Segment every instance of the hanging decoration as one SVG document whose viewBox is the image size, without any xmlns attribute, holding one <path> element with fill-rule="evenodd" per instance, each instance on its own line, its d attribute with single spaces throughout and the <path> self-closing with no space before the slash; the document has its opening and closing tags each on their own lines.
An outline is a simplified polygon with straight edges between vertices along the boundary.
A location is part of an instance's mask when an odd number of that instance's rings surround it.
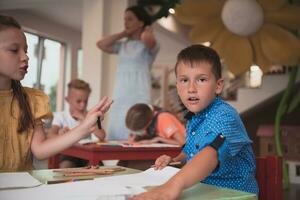
<svg viewBox="0 0 300 200">
<path fill-rule="evenodd" d="M 300 61 L 300 40 L 290 31 L 297 31 L 300 27 L 300 7 L 289 4 L 288 0 L 183 0 L 175 8 L 175 17 L 182 23 L 192 27 L 189 37 L 194 43 L 201 43 L 210 42 L 211 46 L 219 53 L 227 68 L 235 75 L 239 75 L 247 71 L 252 64 L 258 65 L 264 73 L 269 70 L 272 65 L 282 65 L 295 66 Z"/>
</svg>

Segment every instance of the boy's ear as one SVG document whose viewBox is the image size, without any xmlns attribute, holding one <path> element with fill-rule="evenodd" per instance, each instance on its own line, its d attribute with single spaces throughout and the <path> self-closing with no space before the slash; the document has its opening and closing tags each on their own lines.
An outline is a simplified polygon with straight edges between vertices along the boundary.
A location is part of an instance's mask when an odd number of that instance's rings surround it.
<svg viewBox="0 0 300 200">
<path fill-rule="evenodd" d="M 66 97 L 63 98 L 67 101 L 66 102 L 70 103 L 69 102 L 69 99 L 67 95 Z"/>
<path fill-rule="evenodd" d="M 224 79 L 223 78 L 219 78 L 221 79 L 217 80 L 216 89 L 216 91 L 215 91 L 217 95 L 221 94 L 222 91 L 224 86 Z"/>
</svg>

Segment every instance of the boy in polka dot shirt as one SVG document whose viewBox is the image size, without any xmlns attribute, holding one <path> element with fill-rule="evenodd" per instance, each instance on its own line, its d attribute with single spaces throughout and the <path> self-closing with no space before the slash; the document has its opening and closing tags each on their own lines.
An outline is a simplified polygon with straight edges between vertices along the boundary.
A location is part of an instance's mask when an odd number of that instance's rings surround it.
<svg viewBox="0 0 300 200">
<path fill-rule="evenodd" d="M 221 65 L 219 56 L 213 49 L 200 45 L 193 45 L 184 49 L 178 54 L 175 69 L 177 90 L 182 102 L 190 112 L 186 115 L 188 120 L 186 127 L 186 143 L 182 151 L 178 156 L 174 158 L 164 155 L 158 158 L 155 163 L 155 169 L 162 169 L 171 162 L 176 161 L 186 162 L 185 166 L 174 176 L 164 184 L 148 192 L 133 197 L 132 199 L 136 200 L 141 199 L 145 200 L 149 199 L 153 200 L 160 199 L 169 200 L 178 198 L 182 191 L 200 181 L 203 183 L 244 191 L 258 194 L 258 188 L 255 176 L 255 157 L 251 146 L 252 142 L 249 138 L 237 111 L 218 96 L 222 91 L 224 84 L 221 74 Z"/>
</svg>

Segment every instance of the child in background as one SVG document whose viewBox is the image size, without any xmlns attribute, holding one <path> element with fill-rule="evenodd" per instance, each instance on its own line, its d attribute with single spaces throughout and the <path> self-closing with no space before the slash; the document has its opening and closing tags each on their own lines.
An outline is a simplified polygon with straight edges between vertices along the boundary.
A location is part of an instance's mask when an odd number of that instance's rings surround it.
<svg viewBox="0 0 300 200">
<path fill-rule="evenodd" d="M 51 129 L 49 130 L 48 137 L 52 137 L 61 134 L 67 133 L 71 129 L 79 125 L 81 121 L 83 121 L 87 113 L 87 108 L 88 100 L 91 90 L 91 89 L 88 83 L 82 80 L 78 79 L 73 79 L 68 85 L 68 93 L 65 99 L 69 105 L 69 109 L 61 112 L 54 113 L 54 117 L 52 123 Z M 81 167 L 86 165 L 88 161 L 73 157 L 61 155 L 60 160 L 60 168 Z M 90 142 L 95 140 L 91 137 L 97 137 L 97 140 L 103 141 L 105 137 L 105 131 L 102 129 L 96 129 L 92 134 L 87 136 L 79 141 L 79 143 Z"/>
<path fill-rule="evenodd" d="M 170 144 L 177 144 L 181 146 L 185 143 L 185 128 L 177 118 L 173 115 L 171 113 L 162 111 L 159 107 L 156 107 L 148 104 L 140 103 L 131 107 L 127 113 L 126 118 L 126 124 L 127 128 L 131 130 L 132 133 L 129 136 L 128 140 L 131 142 L 136 142 L 144 144 L 148 144 L 160 142 Z"/>
<path fill-rule="evenodd" d="M 0 108 L 1 112 L 0 123 L 0 172 L 11 171 L 27 171 L 33 169 L 32 160 L 32 155 L 39 159 L 45 159 L 58 153 L 69 147 L 96 129 L 96 122 L 99 117 L 103 118 L 104 113 L 109 109 L 112 101 L 106 97 L 102 99 L 99 103 L 88 112 L 84 120 L 75 128 L 71 130 L 68 134 L 64 134 L 54 138 L 47 139 L 43 127 L 43 119 L 48 119 L 52 117 L 50 110 L 48 98 L 44 93 L 39 90 L 25 87 L 22 86 L 20 82 L 24 77 L 27 72 L 28 66 L 28 62 L 26 37 L 19 24 L 12 17 L 0 15 Z"/>
<path fill-rule="evenodd" d="M 179 161 L 183 162 L 187 161 L 186 165 L 174 176 L 164 184 L 148 192 L 133 197 L 132 200 L 159 200 L 157 199 L 169 200 L 178 198 L 183 190 L 199 182 L 253 193 L 258 193 L 258 188 L 255 176 L 255 159 L 251 145 L 252 141 L 249 138 L 237 111 L 218 96 L 221 92 L 223 88 L 224 82 L 221 76 L 221 65 L 219 57 L 213 49 L 200 45 L 193 45 L 184 49 L 178 54 L 177 61 L 175 68 L 176 78 L 176 82 L 178 93 L 183 103 L 189 111 L 188 115 L 186 143 L 182 151 L 178 156 L 174 158 L 164 155 L 158 158 L 155 163 L 155 169 L 162 169 L 172 161 Z"/>
</svg>

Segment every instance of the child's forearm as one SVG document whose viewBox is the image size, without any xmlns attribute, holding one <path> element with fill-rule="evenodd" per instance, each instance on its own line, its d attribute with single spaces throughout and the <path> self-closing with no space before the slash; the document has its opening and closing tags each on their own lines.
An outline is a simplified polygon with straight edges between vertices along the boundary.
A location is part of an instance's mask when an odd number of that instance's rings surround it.
<svg viewBox="0 0 300 200">
<path fill-rule="evenodd" d="M 34 135 L 32 140 L 31 149 L 36 158 L 42 160 L 50 157 L 58 153 L 71 146 L 89 133 L 87 129 L 84 126 L 80 125 L 72 129 L 65 134 L 59 135 L 56 137 L 46 139 L 45 134 L 42 127 L 36 127 L 34 131 Z"/>
<path fill-rule="evenodd" d="M 218 163 L 217 153 L 216 150 L 209 146 L 207 147 L 206 147 L 201 151 L 186 164 L 170 181 L 174 181 L 179 184 L 179 188 L 183 188 L 184 189 L 189 187 L 204 179 L 217 167 Z"/>
</svg>

